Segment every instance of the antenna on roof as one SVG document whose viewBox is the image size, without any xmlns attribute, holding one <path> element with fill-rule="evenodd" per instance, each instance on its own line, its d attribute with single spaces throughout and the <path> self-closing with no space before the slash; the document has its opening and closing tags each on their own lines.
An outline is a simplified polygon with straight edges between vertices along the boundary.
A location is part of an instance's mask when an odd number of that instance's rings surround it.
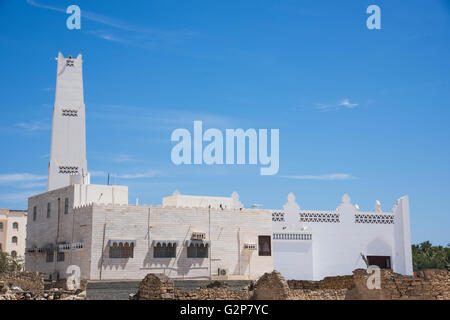
<svg viewBox="0 0 450 320">
<path fill-rule="evenodd" d="M 110 175 L 108 172 L 107 177 L 107 185 L 110 185 Z"/>
</svg>

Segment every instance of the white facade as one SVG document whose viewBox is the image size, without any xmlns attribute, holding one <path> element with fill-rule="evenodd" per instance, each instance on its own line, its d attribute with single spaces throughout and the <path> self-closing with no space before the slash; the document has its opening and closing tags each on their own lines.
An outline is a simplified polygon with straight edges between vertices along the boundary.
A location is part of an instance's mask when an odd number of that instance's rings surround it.
<svg viewBox="0 0 450 320">
<path fill-rule="evenodd" d="M 0 251 L 6 252 L 13 256 L 24 257 L 25 255 L 25 247 L 27 216 L 27 212 L 20 210 L 0 209 Z"/>
<path fill-rule="evenodd" d="M 361 254 L 373 261 L 384 260 L 387 267 L 400 274 L 412 275 L 412 265 L 411 252 L 408 197 L 403 197 L 398 200 L 391 212 L 383 212 L 377 200 L 374 212 L 360 212 L 357 206 L 352 205 L 348 195 L 344 195 L 341 204 L 334 211 L 301 210 L 296 202 L 293 194 L 289 194 L 287 201 L 282 210 L 274 211 L 273 216 L 274 248 L 274 259 L 275 269 L 279 271 L 288 279 L 320 280 L 327 276 L 347 275 L 357 268 L 367 268 Z"/>
<path fill-rule="evenodd" d="M 163 273 L 172 278 L 179 279 L 256 279 L 263 274 L 273 270 L 273 259 L 271 242 L 272 234 L 272 212 L 265 210 L 230 209 L 196 207 L 192 208 L 163 206 L 135 206 L 94 202 L 74 207 L 80 194 L 79 189 L 85 189 L 88 198 L 93 199 L 99 196 L 97 190 L 89 187 L 103 187 L 75 185 L 59 189 L 29 198 L 30 219 L 28 224 L 26 270 L 45 272 L 45 274 L 65 278 L 67 268 L 72 265 L 80 266 L 82 279 L 93 280 L 141 280 L 147 273 Z M 133 257 L 113 257 L 111 248 L 116 244 L 132 244 Z M 170 257 L 155 257 L 155 246 L 175 243 L 174 255 Z M 188 248 L 192 244 L 206 247 L 207 255 L 200 257 L 189 257 Z M 269 238 L 268 251 L 262 252 L 258 245 L 261 237 Z M 50 262 L 47 257 L 50 253 L 53 257 Z M 49 215 L 47 210 L 49 202 L 51 210 Z M 66 210 L 66 197 L 69 205 Z"/>
<path fill-rule="evenodd" d="M 86 147 L 85 124 L 85 108 L 83 95 L 82 58 L 81 54 L 76 58 L 69 57 L 65 59 L 60 52 L 57 59 L 57 73 L 55 97 L 55 102 L 53 113 L 51 147 L 50 160 L 48 170 L 48 179 L 47 190 L 53 190 L 70 185 L 70 176 L 73 175 L 87 175 Z"/>
</svg>

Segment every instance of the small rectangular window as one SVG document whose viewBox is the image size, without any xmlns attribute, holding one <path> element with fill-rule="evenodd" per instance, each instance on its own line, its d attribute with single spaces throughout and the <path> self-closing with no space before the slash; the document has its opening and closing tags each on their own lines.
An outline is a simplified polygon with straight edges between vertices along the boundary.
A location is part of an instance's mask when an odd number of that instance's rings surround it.
<svg viewBox="0 0 450 320">
<path fill-rule="evenodd" d="M 50 218 L 51 214 L 51 203 L 49 203 L 51 202 L 47 203 L 47 218 Z"/>
<path fill-rule="evenodd" d="M 154 258 L 175 258 L 176 256 L 176 245 L 171 245 L 167 246 L 165 243 L 163 246 L 159 245 L 155 247 L 154 248 Z"/>
<path fill-rule="evenodd" d="M 63 262 L 65 259 L 65 253 L 63 252 L 58 252 L 57 255 L 57 262 Z"/>
<path fill-rule="evenodd" d="M 33 221 L 36 221 L 37 215 L 37 208 L 35 205 L 33 208 Z"/>
<path fill-rule="evenodd" d="M 271 256 L 271 236 L 259 236 L 258 238 L 258 242 L 259 256 Z"/>
<path fill-rule="evenodd" d="M 390 256 L 367 256 L 367 258 L 369 265 L 375 265 L 382 269 L 391 269 L 391 261 Z"/>
<path fill-rule="evenodd" d="M 0 230 L 3 230 L 3 222 L 0 222 Z"/>
<path fill-rule="evenodd" d="M 47 263 L 55 261 L 54 260 L 54 252 L 52 251 L 47 251 L 46 254 L 46 261 Z"/>
<path fill-rule="evenodd" d="M 67 198 L 65 198 L 64 210 L 64 214 L 68 214 L 69 212 L 69 199 Z"/>
</svg>

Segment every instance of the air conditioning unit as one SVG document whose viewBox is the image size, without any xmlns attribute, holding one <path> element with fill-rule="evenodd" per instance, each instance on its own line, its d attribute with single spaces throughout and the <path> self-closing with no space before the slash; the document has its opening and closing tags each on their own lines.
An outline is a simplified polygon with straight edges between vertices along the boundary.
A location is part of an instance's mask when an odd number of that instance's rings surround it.
<svg viewBox="0 0 450 320">
<path fill-rule="evenodd" d="M 206 234 L 202 232 L 193 232 L 191 236 L 191 239 L 196 240 L 205 240 L 206 238 Z"/>
<path fill-rule="evenodd" d="M 218 270 L 218 275 L 222 277 L 224 277 L 228 276 L 228 269 L 220 268 Z"/>
</svg>

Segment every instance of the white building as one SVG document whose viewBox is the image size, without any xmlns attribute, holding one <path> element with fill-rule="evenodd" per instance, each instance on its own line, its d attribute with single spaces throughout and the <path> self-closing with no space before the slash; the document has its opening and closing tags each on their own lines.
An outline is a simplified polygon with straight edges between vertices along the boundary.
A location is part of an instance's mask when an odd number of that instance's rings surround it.
<svg viewBox="0 0 450 320">
<path fill-rule="evenodd" d="M 5 252 L 9 253 L 12 257 L 25 257 L 25 242 L 26 234 L 27 212 L 22 210 L 0 209 L 0 252 Z"/>
<path fill-rule="evenodd" d="M 81 278 L 89 280 L 141 279 L 148 273 L 163 273 L 173 278 L 184 279 L 256 279 L 264 273 L 276 269 L 289 279 L 321 279 L 326 276 L 350 274 L 355 268 L 365 267 L 362 256 L 367 257 L 370 264 L 376 264 L 403 274 L 412 274 L 408 197 L 399 198 L 391 213 L 383 212 L 378 201 L 374 212 L 360 212 L 346 194 L 335 211 L 302 211 L 291 193 L 282 210 L 256 209 L 245 209 L 236 191 L 229 197 L 210 197 L 183 195 L 177 191 L 162 200 L 162 206 L 134 206 L 128 204 L 128 190 L 127 186 L 91 185 L 87 168 L 85 149 L 85 126 L 81 55 L 74 59 L 58 55 L 57 89 L 54 110 L 51 153 L 47 192 L 28 198 L 28 209 L 26 269 L 43 272 L 54 277 L 65 278 L 71 265 L 80 268 Z"/>
<path fill-rule="evenodd" d="M 367 259 L 369 264 L 391 269 L 395 272 L 407 275 L 413 275 L 412 267 L 409 214 L 409 201 L 407 196 L 398 199 L 391 212 L 383 212 L 378 200 L 375 204 L 374 212 L 360 212 L 358 206 L 351 204 L 349 195 L 343 195 L 341 204 L 334 210 L 330 211 L 308 210 L 301 210 L 292 193 L 287 196 L 287 201 L 282 210 L 273 212 L 273 233 L 274 259 L 275 269 L 279 271 L 288 279 L 320 280 L 327 276 L 347 275 L 357 268 L 367 268 L 363 256 Z"/>
</svg>

